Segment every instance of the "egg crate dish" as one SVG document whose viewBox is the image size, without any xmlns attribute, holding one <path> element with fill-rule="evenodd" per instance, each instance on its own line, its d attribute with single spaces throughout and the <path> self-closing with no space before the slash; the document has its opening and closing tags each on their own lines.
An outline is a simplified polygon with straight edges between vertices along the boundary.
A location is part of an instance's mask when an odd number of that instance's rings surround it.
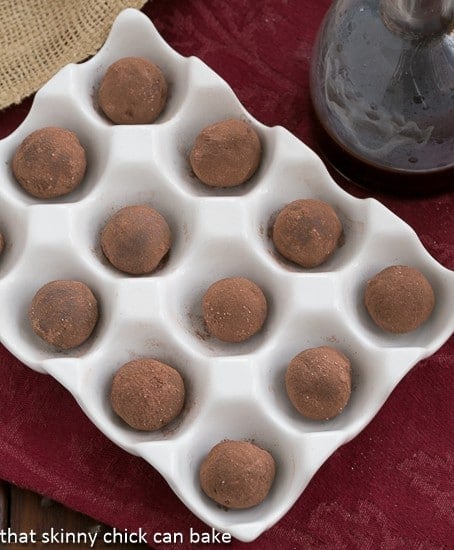
<svg viewBox="0 0 454 550">
<path fill-rule="evenodd" d="M 103 48 L 88 62 L 64 67 L 36 96 L 28 117 L 14 133 L 0 142 L 0 225 L 7 244 L 0 266 L 0 335 L 2 343 L 19 359 L 34 370 L 50 374 L 70 391 L 84 411 L 104 434 L 128 452 L 142 457 L 161 473 L 181 500 L 204 522 L 243 541 L 251 541 L 279 520 L 293 505 L 322 463 L 341 445 L 355 437 L 373 418 L 397 383 L 420 360 L 434 353 L 450 336 L 454 328 L 454 273 L 441 266 L 426 252 L 412 229 L 377 201 L 354 199 L 335 184 L 320 159 L 307 146 L 281 127 L 269 128 L 257 122 L 242 106 L 229 86 L 199 59 L 182 57 L 166 44 L 146 16 L 132 9 L 120 13 Z M 157 432 L 136 432 L 114 414 L 108 398 L 113 375 L 123 363 L 142 357 L 152 357 L 175 367 L 183 375 L 187 393 L 183 413 L 171 424 Z M 10 171 L 13 153 L 28 133 L 46 126 L 60 126 L 76 133 L 87 153 L 87 171 L 83 184 L 68 196 L 43 202 L 24 193 Z M 259 506 L 245 510 L 224 510 L 208 498 L 200 488 L 198 476 L 201 463 L 213 446 L 225 439 L 252 441 L 270 452 L 276 461 L 276 476 L 270 494 Z M 298 414 L 286 396 L 284 376 L 288 363 L 300 350 L 329 344 L 344 353 L 352 363 L 352 395 L 343 412 L 329 421 L 310 421 Z M 249 182 L 231 189 L 210 189 L 192 176 L 187 157 L 198 133 L 209 124 L 228 118 L 247 120 L 259 135 L 263 149 L 261 165 Z M 172 233 L 172 247 L 165 264 L 149 276 L 131 277 L 114 269 L 102 254 L 99 235 L 108 218 L 123 206 L 148 203 L 166 218 Z M 117 126 L 108 121 L 97 106 L 97 88 L 109 64 L 127 55 L 144 57 L 161 67 L 170 88 L 166 108 L 153 125 Z M 34 335 L 26 313 L 39 287 L 56 278 L 81 280 L 93 290 L 100 304 L 100 321 L 88 342 L 70 351 L 56 351 Z M 269 227 L 277 212 L 292 200 L 309 198 L 326 201 L 334 208 L 343 225 L 343 243 L 326 263 L 308 271 L 280 258 L 270 238 Z M 367 280 L 390 264 L 412 265 L 423 272 L 435 290 L 436 306 L 429 320 L 416 331 L 402 335 L 385 334 L 367 315 L 362 301 Z M 226 344 L 207 335 L 202 318 L 201 303 L 204 292 L 215 280 L 233 276 L 247 277 L 262 287 L 268 302 L 268 316 L 263 330 L 242 344 Z"/>
</svg>

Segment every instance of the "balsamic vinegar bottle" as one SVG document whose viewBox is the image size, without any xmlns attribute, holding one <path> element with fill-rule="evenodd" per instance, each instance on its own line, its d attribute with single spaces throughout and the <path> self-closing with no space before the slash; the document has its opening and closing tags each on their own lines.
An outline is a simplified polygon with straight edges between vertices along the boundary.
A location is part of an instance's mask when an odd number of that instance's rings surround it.
<svg viewBox="0 0 454 550">
<path fill-rule="evenodd" d="M 321 26 L 314 49 L 311 67 L 311 95 L 322 152 L 332 165 L 352 181 L 364 187 L 409 196 L 454 190 L 454 0 L 338 0 L 332 5 Z"/>
</svg>

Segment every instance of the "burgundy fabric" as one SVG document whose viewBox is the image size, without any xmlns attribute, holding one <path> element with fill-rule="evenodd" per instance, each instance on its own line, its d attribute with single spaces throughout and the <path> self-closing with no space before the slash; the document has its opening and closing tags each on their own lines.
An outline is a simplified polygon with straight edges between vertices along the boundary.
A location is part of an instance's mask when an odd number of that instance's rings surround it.
<svg viewBox="0 0 454 550">
<path fill-rule="evenodd" d="M 233 548 L 288 549 L 432 549 L 451 548 L 454 523 L 453 383 L 454 341 L 452 337 L 434 356 L 419 363 L 399 385 L 370 425 L 354 440 L 341 448 L 323 465 L 290 512 L 275 526 L 249 545 L 233 541 Z M 105 438 L 82 413 L 69 393 L 50 377 L 36 373 L 21 364 L 4 349 L 0 347 L 0 477 L 48 496 L 120 529 L 188 533 L 190 526 L 201 532 L 206 528 L 174 495 L 163 479 L 145 462 L 122 451 Z M 249 112 L 266 125 L 282 125 L 316 149 L 311 126 L 308 90 L 308 70 L 315 33 L 330 3 L 326 0 L 157 0 L 146 5 L 144 11 L 154 22 L 165 39 L 181 54 L 199 56 L 229 82 Z M 374 195 L 413 227 L 430 253 L 447 268 L 454 269 L 454 192 L 431 198 L 406 200 Z M 0 137 L 6 136 L 22 121 L 32 103 L 28 101 L 0 113 Z M 335 179 L 352 194 L 363 197 L 369 195 L 334 174 Z"/>
</svg>

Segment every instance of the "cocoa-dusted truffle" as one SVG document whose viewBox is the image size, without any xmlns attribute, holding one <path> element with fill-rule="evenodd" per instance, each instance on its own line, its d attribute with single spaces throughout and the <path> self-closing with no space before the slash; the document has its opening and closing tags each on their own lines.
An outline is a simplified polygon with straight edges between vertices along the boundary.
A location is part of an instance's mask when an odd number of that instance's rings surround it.
<svg viewBox="0 0 454 550">
<path fill-rule="evenodd" d="M 203 490 L 209 497 L 222 506 L 234 509 L 244 509 L 259 505 L 267 496 L 273 483 L 275 475 L 275 462 L 271 454 L 265 450 L 251 443 L 244 441 L 223 441 L 213 447 L 203 462 L 200 471 L 200 483 Z"/>
<path fill-rule="evenodd" d="M 71 280 L 57 280 L 48 283 L 39 289 L 32 301 L 29 311 L 29 318 L 34 332 L 45 341 L 60 349 L 68 349 L 76 347 L 86 341 L 92 333 L 98 320 L 98 306 L 97 301 L 91 290 L 82 282 Z"/>
<path fill-rule="evenodd" d="M 113 380 L 111 391 L 111 402 L 113 410 L 130 426 L 136 430 L 149 431 L 154 431 L 164 427 L 177 417 L 183 408 L 185 397 L 185 386 L 181 376 L 177 370 L 166 364 L 151 358 L 144 358 L 131 361 L 123 365 L 116 373 Z"/>
<path fill-rule="evenodd" d="M 401 265 L 394 265 L 386 268 L 369 280 L 366 287 L 364 299 L 367 311 L 375 323 L 385 331 L 398 334 L 410 332 L 424 323 L 431 315 L 435 302 L 434 291 L 425 276 L 418 270 L 412 267 Z"/>
<path fill-rule="evenodd" d="M 260 331 L 265 321 L 267 310 L 267 301 L 262 291 L 254 282 L 242 277 L 234 277 L 220 280 L 212 284 L 205 293 L 202 304 L 203 317 L 210 334 L 225 342 L 242 342 Z"/>
<path fill-rule="evenodd" d="M 258 167 L 261 159 L 261 145 L 259 137 L 253 128 L 247 123 L 241 120 L 226 119 L 204 128 L 198 135 L 193 145 L 190 155 L 190 162 L 192 169 L 199 180 L 208 186 L 217 187 L 233 187 L 244 183 L 254 174 Z"/>
<path fill-rule="evenodd" d="M 337 248 L 342 231 L 342 225 L 334 209 L 328 204 L 322 201 L 310 199 L 300 199 L 292 202 L 282 209 L 275 220 L 272 232 L 272 239 L 279 253 L 287 259 L 305 268 L 312 268 L 318 266 L 327 260 Z"/>
<path fill-rule="evenodd" d="M 106 116 L 113 122 L 117 124 L 146 124 L 154 122 L 162 111 L 166 103 L 167 95 L 167 83 L 161 70 L 153 63 L 143 58 L 137 57 L 124 57 L 109 66 L 102 80 L 99 90 L 98 97 L 99 105 Z"/>
<path fill-rule="evenodd" d="M 316 420 L 327 420 L 339 414 L 345 407 L 350 397 L 351 391 L 351 369 L 350 362 L 344 354 L 334 348 L 323 346 L 315 348 L 306 349 L 293 358 L 286 371 L 285 382 L 287 393 L 290 400 L 299 413 L 308 418 Z"/>
<path fill-rule="evenodd" d="M 86 159 L 85 150 L 81 145 L 76 134 L 66 129 L 54 127 L 46 127 L 33 132 L 26 137 L 17 149 L 13 157 L 12 168 L 15 177 L 24 190 L 35 197 L 42 199 L 48 199 L 63 196 L 73 191 L 83 180 L 86 169 Z"/>
<path fill-rule="evenodd" d="M 129 274 L 138 275 L 148 274 L 154 271 L 171 247 L 171 234 L 169 226 L 163 216 L 154 209 L 146 205 L 136 205 L 122 208 L 110 218 L 101 233 L 101 246 L 105 255 L 112 265 L 118 269 Z"/>
</svg>

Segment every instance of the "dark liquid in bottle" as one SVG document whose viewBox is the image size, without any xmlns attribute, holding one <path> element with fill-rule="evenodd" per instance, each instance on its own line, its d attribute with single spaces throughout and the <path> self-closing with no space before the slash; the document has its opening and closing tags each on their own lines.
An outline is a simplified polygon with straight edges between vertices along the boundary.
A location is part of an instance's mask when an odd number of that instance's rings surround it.
<svg viewBox="0 0 454 550">
<path fill-rule="evenodd" d="M 374 191 L 383 192 L 398 196 L 425 196 L 454 190 L 454 163 L 440 168 L 432 169 L 408 170 L 394 168 L 376 164 L 346 148 L 332 134 L 312 109 L 313 129 L 323 160 L 328 163 L 342 175 L 357 185 Z"/>
<path fill-rule="evenodd" d="M 389 3 L 372 0 L 358 0 L 354 3 L 334 3 L 321 28 L 314 51 L 311 69 L 311 93 L 315 120 L 314 129 L 322 152 L 332 166 L 353 182 L 363 187 L 404 196 L 431 194 L 454 189 L 454 45 L 448 28 L 443 23 L 438 33 L 431 36 L 393 32 L 384 22 L 382 8 Z"/>
</svg>

